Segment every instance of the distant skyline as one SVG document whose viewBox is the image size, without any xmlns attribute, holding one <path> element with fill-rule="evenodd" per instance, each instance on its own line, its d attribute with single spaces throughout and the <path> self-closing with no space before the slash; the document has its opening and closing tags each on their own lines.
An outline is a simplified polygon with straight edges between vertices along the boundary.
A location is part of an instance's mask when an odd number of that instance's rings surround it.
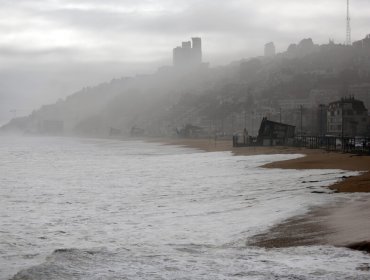
<svg viewBox="0 0 370 280">
<path fill-rule="evenodd" d="M 211 66 L 226 64 L 234 60 L 263 54 L 264 44 L 271 41 L 275 43 L 277 52 L 285 51 L 290 43 L 298 43 L 301 39 L 311 37 L 315 43 L 324 44 L 331 38 L 337 43 L 344 43 L 346 38 L 346 0 L 313 0 L 309 1 L 279 0 L 264 0 L 260 1 L 240 0 L 143 0 L 139 1 L 127 0 L 0 0 L 0 124 L 10 119 L 14 114 L 13 109 L 17 110 L 17 115 L 26 115 L 43 104 L 50 103 L 71 94 L 85 86 L 92 86 L 111 79 L 143 73 L 154 73 L 159 66 L 172 64 L 172 49 L 191 37 L 202 37 L 204 61 L 210 62 Z M 370 33 L 370 0 L 351 0 L 351 9 L 352 41 L 358 40 Z"/>
</svg>

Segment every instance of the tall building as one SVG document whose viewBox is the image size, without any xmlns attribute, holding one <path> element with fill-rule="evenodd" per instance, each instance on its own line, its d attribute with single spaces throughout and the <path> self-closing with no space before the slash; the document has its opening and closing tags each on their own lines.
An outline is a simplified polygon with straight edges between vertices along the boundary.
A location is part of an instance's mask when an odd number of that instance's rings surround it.
<svg viewBox="0 0 370 280">
<path fill-rule="evenodd" d="M 193 37 L 191 43 L 190 41 L 182 42 L 182 45 L 177 47 L 173 49 L 173 65 L 178 68 L 187 68 L 196 66 L 201 64 L 202 62 L 202 47 L 201 38 L 197 37 Z"/>
<path fill-rule="evenodd" d="M 270 57 L 275 56 L 276 52 L 274 43 L 272 42 L 268 42 L 270 43 L 265 44 L 264 51 L 264 56 L 266 57 Z"/>
<path fill-rule="evenodd" d="M 340 100 L 329 104 L 327 112 L 327 133 L 331 135 L 342 136 L 348 136 L 352 137 L 359 136 L 366 136 L 368 133 L 367 129 L 368 121 L 368 111 L 365 107 L 363 102 L 359 100 L 354 99 L 352 96 L 348 98 L 343 98 Z"/>
<path fill-rule="evenodd" d="M 193 37 L 192 40 L 193 51 L 194 59 L 197 63 L 202 63 L 202 45 L 201 38 L 197 37 Z"/>
</svg>

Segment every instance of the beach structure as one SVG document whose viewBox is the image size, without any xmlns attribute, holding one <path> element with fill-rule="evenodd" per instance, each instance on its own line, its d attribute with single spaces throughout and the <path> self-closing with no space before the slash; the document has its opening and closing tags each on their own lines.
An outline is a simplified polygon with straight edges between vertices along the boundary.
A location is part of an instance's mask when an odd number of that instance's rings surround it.
<svg viewBox="0 0 370 280">
<path fill-rule="evenodd" d="M 109 132 L 109 136 L 114 136 L 112 137 L 116 136 L 120 136 L 122 134 L 122 130 L 120 129 L 115 128 L 111 127 L 110 126 Z"/>
<path fill-rule="evenodd" d="M 263 118 L 260 127 L 257 138 L 257 143 L 264 146 L 269 146 L 282 145 L 293 144 L 295 132 L 295 126 L 278 122 L 271 121 L 266 118 Z"/>
<path fill-rule="evenodd" d="M 143 136 L 145 132 L 145 130 L 134 125 L 135 126 L 132 126 L 130 130 L 130 134 L 132 137 L 136 137 Z"/>
<path fill-rule="evenodd" d="M 203 135 L 204 133 L 204 129 L 201 127 L 190 124 L 186 124 L 184 127 L 180 128 L 176 128 L 176 132 L 179 137 L 183 137 L 188 138 L 194 137 L 196 138 Z"/>
<path fill-rule="evenodd" d="M 365 136 L 369 133 L 368 130 L 369 119 L 368 115 L 368 111 L 365 107 L 363 102 L 352 97 L 344 98 L 337 101 L 330 103 L 328 107 L 327 114 L 327 134 L 330 135 L 345 137 Z"/>
</svg>

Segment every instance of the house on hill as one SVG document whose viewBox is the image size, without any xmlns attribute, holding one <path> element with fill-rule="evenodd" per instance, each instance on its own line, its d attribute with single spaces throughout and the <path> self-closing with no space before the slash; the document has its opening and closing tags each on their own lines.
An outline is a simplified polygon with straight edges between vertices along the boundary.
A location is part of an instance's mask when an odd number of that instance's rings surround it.
<svg viewBox="0 0 370 280">
<path fill-rule="evenodd" d="M 370 34 L 368 34 L 364 39 L 357 41 L 353 42 L 353 46 L 357 48 L 365 48 L 369 49 L 370 47 Z"/>
</svg>

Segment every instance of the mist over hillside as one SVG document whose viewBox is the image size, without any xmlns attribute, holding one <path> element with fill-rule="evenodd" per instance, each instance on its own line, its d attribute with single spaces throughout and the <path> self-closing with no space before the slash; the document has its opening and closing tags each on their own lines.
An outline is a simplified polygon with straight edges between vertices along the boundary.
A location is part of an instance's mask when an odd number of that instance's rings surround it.
<svg viewBox="0 0 370 280">
<path fill-rule="evenodd" d="M 114 79 L 94 87 L 85 88 L 53 104 L 43 106 L 28 116 L 14 119 L 0 129 L 4 131 L 14 131 L 31 134 L 71 135 L 104 137 L 137 135 L 154 136 L 171 136 L 179 134 L 188 126 L 200 129 L 203 136 L 211 136 L 215 134 L 229 135 L 246 127 L 252 136 L 256 134 L 260 120 L 265 117 L 297 126 L 307 134 L 317 134 L 315 116 L 320 104 L 327 104 L 345 96 L 354 96 L 364 101 L 366 106 L 370 109 L 370 47 L 366 44 L 370 38 L 348 46 L 331 43 L 324 45 L 315 45 L 311 39 L 305 39 L 296 44 L 291 44 L 286 52 L 236 61 L 224 66 L 212 68 L 203 63 L 182 69 L 174 67 L 163 67 L 154 74 L 129 78 Z M 299 120 L 303 114 L 303 125 Z"/>
</svg>

